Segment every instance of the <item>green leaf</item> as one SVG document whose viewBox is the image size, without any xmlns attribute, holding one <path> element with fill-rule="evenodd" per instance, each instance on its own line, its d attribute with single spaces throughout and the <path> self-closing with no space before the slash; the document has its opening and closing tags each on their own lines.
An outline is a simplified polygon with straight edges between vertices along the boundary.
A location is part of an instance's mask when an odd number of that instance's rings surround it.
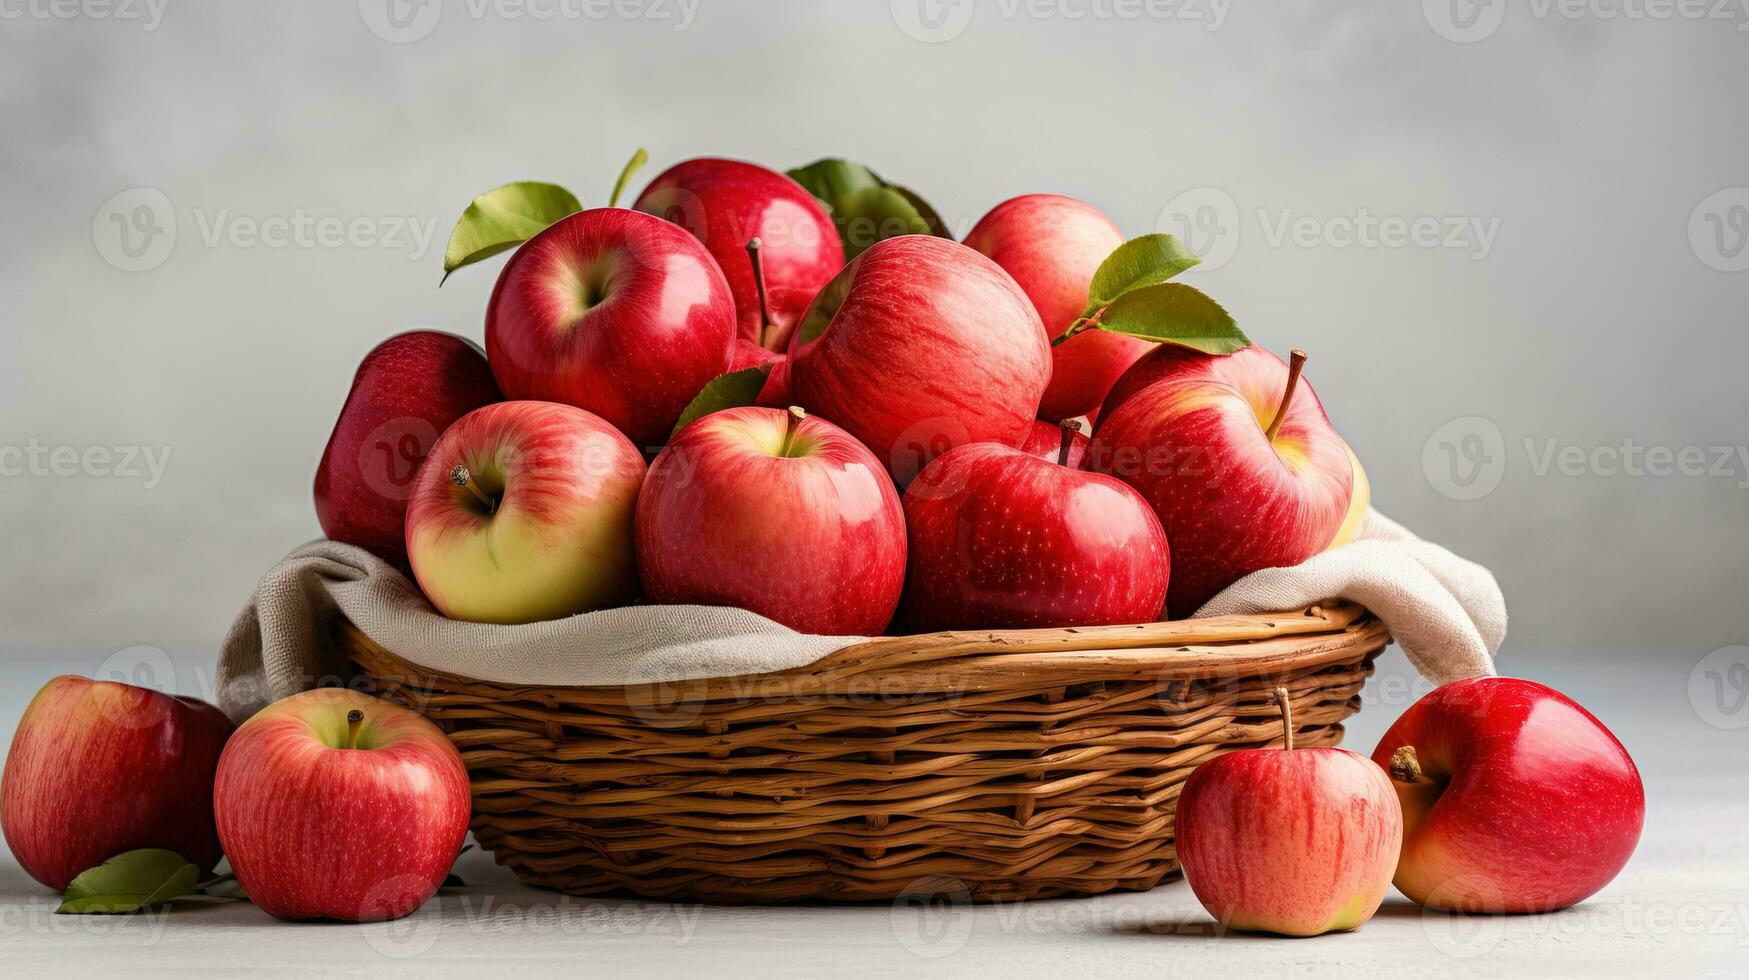
<svg viewBox="0 0 1749 980">
<path fill-rule="evenodd" d="M 503 185 L 475 198 L 463 212 L 447 243 L 444 260 L 445 280 L 455 270 L 517 246 L 560 219 L 583 209 L 581 204 L 571 192 L 554 184 L 530 181 Z"/>
<path fill-rule="evenodd" d="M 826 158 L 787 173 L 820 201 L 834 220 L 845 249 L 847 261 L 882 239 L 908 234 L 919 234 L 951 237 L 949 231 L 937 212 L 915 192 L 884 180 L 867 167 L 843 159 Z"/>
<path fill-rule="evenodd" d="M 649 161 L 648 152 L 643 148 L 639 148 L 625 165 L 616 181 L 608 202 L 608 207 L 615 207 L 628 182 Z"/>
<path fill-rule="evenodd" d="M 174 898 L 193 893 L 200 888 L 200 870 L 176 852 L 160 849 L 140 849 L 123 853 L 79 874 L 70 883 L 56 912 L 68 914 L 121 914 L 164 903 Z"/>
<path fill-rule="evenodd" d="M 693 421 L 715 412 L 730 408 L 754 405 L 771 369 L 769 364 L 722 374 L 708 383 L 683 411 L 671 433 L 671 439 Z"/>
<path fill-rule="evenodd" d="M 1154 233 L 1132 239 L 1121 245 L 1103 260 L 1093 276 L 1090 286 L 1089 305 L 1081 316 L 1088 319 L 1127 291 L 1165 282 L 1199 263 L 1200 259 L 1171 234 Z"/>
<path fill-rule="evenodd" d="M 1229 313 L 1210 297 L 1191 286 L 1168 282 L 1134 288 L 1121 294 L 1106 307 L 1095 322 L 1079 321 L 1070 329 L 1069 336 L 1083 329 L 1095 328 L 1152 341 L 1177 344 L 1211 354 L 1229 354 L 1251 343 Z"/>
</svg>

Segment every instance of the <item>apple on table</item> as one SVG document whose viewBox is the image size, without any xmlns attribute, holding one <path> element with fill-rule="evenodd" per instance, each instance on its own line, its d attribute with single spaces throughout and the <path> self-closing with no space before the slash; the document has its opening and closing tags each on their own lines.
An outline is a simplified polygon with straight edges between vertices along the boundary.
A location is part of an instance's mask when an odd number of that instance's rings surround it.
<svg viewBox="0 0 1749 980">
<path fill-rule="evenodd" d="M 1594 894 L 1616 876 L 1634 851 L 1644 822 L 1645 796 L 1638 770 L 1618 739 L 1582 706 L 1545 685 L 1517 678 L 1479 677 L 1444 684 L 1413 704 L 1389 729 L 1373 753 L 1373 762 L 1387 769 L 1404 808 L 1405 832 L 1394 883 L 1408 898 L 1424 906 L 1460 912 L 1545 912 L 1566 908 Z"/>
<path fill-rule="evenodd" d="M 645 595 L 651 602 L 732 606 L 751 610 L 801 632 L 826 635 L 869 635 L 884 632 L 898 603 L 906 568 L 905 522 L 898 495 L 880 460 L 844 430 L 795 406 L 788 410 L 744 406 L 716 412 L 688 424 L 653 461 L 637 505 L 637 554 Z"/>
<path fill-rule="evenodd" d="M 1403 841 L 1404 814 L 1387 775 L 1367 757 L 1336 747 L 1295 748 L 1291 695 L 1279 687 L 1274 695 L 1282 710 L 1283 748 L 1236 750 L 1198 765 L 1187 779 L 1177 803 L 1175 826 L 1177 852 L 1183 871 L 1201 905 L 1222 924 L 1235 929 L 1303 936 L 1356 929 L 1372 917 L 1388 890 Z"/>
<path fill-rule="evenodd" d="M 463 416 L 442 435 L 419 472 L 406 520 L 407 548 L 415 577 L 432 606 L 449 618 L 510 625 L 545 620 L 627 603 L 637 596 L 637 576 L 633 550 L 634 510 L 646 469 L 641 454 L 619 430 L 589 412 L 564 404 L 512 400 L 490 405 Z"/>
<path fill-rule="evenodd" d="M 62 892 L 74 877 L 124 852 L 148 847 L 173 851 L 208 872 L 222 856 L 214 821 L 211 791 L 220 754 L 234 727 L 219 709 L 203 701 L 121 683 L 68 675 L 51 679 L 31 701 L 19 723 L 0 778 L 0 827 L 15 858 L 27 873 L 46 886 Z"/>
<path fill-rule="evenodd" d="M 412 712 L 348 688 L 319 688 L 275 702 L 244 722 L 223 751 L 210 800 L 231 866 L 251 902 L 277 918 L 376 921 L 408 915 L 436 892 L 459 854 L 468 829 L 471 802 L 467 772 L 455 747 L 433 723 Z"/>
</svg>

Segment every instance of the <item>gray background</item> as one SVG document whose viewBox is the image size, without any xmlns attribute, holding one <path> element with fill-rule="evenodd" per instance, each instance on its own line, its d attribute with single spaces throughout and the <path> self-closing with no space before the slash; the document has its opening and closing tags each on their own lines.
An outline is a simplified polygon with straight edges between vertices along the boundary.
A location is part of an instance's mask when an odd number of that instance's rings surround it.
<svg viewBox="0 0 1749 980">
<path fill-rule="evenodd" d="M 1496 570 L 1514 615 L 1506 656 L 1628 654 L 1693 660 L 1749 636 L 1741 583 L 1749 572 L 1749 474 L 1736 456 L 1729 476 L 1625 476 L 1588 462 L 1575 474 L 1537 467 L 1546 446 L 1744 446 L 1747 272 L 1719 272 L 1689 242 L 1694 209 L 1718 190 L 1749 185 L 1749 140 L 1737 98 L 1749 87 L 1749 38 L 1738 21 L 1541 16 L 1514 4 L 1492 35 L 1457 44 L 1415 2 L 1190 4 L 1169 18 L 1106 2 L 936 4 L 871 2 L 633 3 L 647 17 L 535 16 L 459 0 L 414 10 L 414 40 L 394 44 L 371 32 L 357 2 L 268 5 L 169 0 L 159 19 L 0 19 L 0 211 L 8 220 L 0 277 L 0 446 L 138 446 L 171 453 L 162 478 L 28 473 L 0 478 L 0 650 L 87 666 L 140 643 L 204 664 L 259 572 L 316 529 L 308 481 L 359 357 L 388 333 L 424 324 L 476 336 L 497 260 L 436 288 L 447 230 L 471 196 L 508 179 L 551 179 L 600 204 L 630 149 L 648 146 L 651 169 L 706 152 L 792 167 L 823 155 L 848 155 L 922 191 L 961 233 L 993 204 L 1018 193 L 1053 190 L 1096 202 L 1130 234 L 1210 227 L 1167 207 L 1227 198 L 1228 262 L 1190 277 L 1229 306 L 1259 343 L 1310 350 L 1309 378 L 1369 469 L 1380 509 Z M 1280 238 L 1281 220 L 1358 215 L 1493 224 L 1492 247 L 1340 246 L 1340 237 Z M 136 186 L 161 190 L 175 216 L 173 251 L 150 271 L 120 271 L 106 201 Z M 264 244 L 233 236 L 296 214 L 365 222 L 384 244 Z M 1499 486 L 1478 500 L 1447 495 L 1482 457 Z M 1492 424 L 1501 441 L 1453 459 L 1443 444 Z M 424 252 L 394 222 L 404 217 L 433 236 Z"/>
</svg>

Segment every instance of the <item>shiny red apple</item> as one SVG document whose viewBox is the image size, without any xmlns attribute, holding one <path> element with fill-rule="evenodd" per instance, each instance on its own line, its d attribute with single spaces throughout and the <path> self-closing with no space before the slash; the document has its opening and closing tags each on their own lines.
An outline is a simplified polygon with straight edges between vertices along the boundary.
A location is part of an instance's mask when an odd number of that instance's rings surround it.
<svg viewBox="0 0 1749 980">
<path fill-rule="evenodd" d="M 667 221 L 621 207 L 581 211 L 557 221 L 518 248 L 500 273 L 486 312 L 486 348 L 498 384 L 507 398 L 563 402 L 586 410 L 617 426 L 636 446 L 653 448 L 665 442 L 680 413 L 707 382 L 728 370 L 737 333 L 733 297 L 718 265 L 697 239 Z"/>
<path fill-rule="evenodd" d="M 731 606 L 750 610 L 804 633 L 831 635 L 881 634 L 891 620 L 903 584 L 906 561 L 905 525 L 898 494 L 874 454 L 839 427 L 802 411 L 748 407 L 716 412 L 688 425 L 654 460 L 637 506 L 638 563 L 646 596 L 650 602 Z"/>
<path fill-rule="evenodd" d="M 911 561 L 898 621 L 906 632 L 929 632 L 954 629 L 1073 627 L 1158 621 L 1168 589 L 1170 559 L 1167 537 L 1151 508 L 1132 488 L 1114 478 L 1072 468 L 1066 460 L 1076 429 L 1064 426 L 1057 460 L 1044 460 L 1023 450 L 986 442 L 957 447 L 929 462 L 903 496 Z"/>
<path fill-rule="evenodd" d="M 1186 618 L 1232 582 L 1257 569 L 1295 565 L 1324 550 L 1340 529 L 1352 496 L 1353 472 L 1347 447 L 1332 427 L 1309 383 L 1298 378 L 1304 355 L 1296 351 L 1292 367 L 1261 347 L 1250 346 L 1224 357 L 1164 343 L 1124 374 L 1106 400 L 1084 466 L 1116 476 L 1137 489 L 1156 511 L 1172 544 L 1174 565 L 1168 609 L 1172 618 Z"/>
<path fill-rule="evenodd" d="M 49 681 L 31 701 L 17 727 L 0 780 L 0 827 L 15 858 L 28 874 L 50 888 L 62 892 L 75 876 L 123 852 L 145 848 L 170 849 L 207 871 L 220 859 L 220 842 L 213 823 L 212 788 L 220 753 L 234 726 L 219 709 L 203 701 L 116 682 L 61 675 Z"/>
<path fill-rule="evenodd" d="M 844 266 L 844 251 L 833 220 L 811 194 L 788 176 L 757 165 L 727 159 L 701 158 L 679 163 L 651 181 L 633 207 L 676 223 L 696 236 L 719 264 L 733 294 L 740 336 L 768 349 L 782 350 L 789 332 L 822 286 Z M 766 296 L 761 296 L 746 249 L 751 239 L 760 239 Z"/>
<path fill-rule="evenodd" d="M 1058 337 L 1082 314 L 1089 301 L 1089 285 L 1098 266 L 1125 241 L 1119 229 L 1100 210 L 1073 198 L 1050 194 L 1028 194 L 1005 201 L 986 214 L 967 236 L 964 243 L 990 257 L 1012 276 L 1033 303 L 1050 338 Z M 1154 348 L 1154 343 L 1106 331 L 1088 330 L 1052 348 L 1053 372 L 1039 409 L 1040 417 L 1054 421 L 1096 412 L 1114 383 L 1130 365 Z"/>
<path fill-rule="evenodd" d="M 375 347 L 359 366 L 316 473 L 313 493 L 318 519 L 327 538 L 362 547 L 392 565 L 405 566 L 404 520 L 416 470 L 444 430 L 466 412 L 501 399 L 483 350 L 469 340 L 439 331 L 419 330 L 394 336 Z"/>
<path fill-rule="evenodd" d="M 859 255 L 823 288 L 797 327 L 790 346 L 788 388 L 797 404 L 838 424 L 874 451 L 902 487 L 932 458 L 952 447 L 981 441 L 1017 446 L 1028 436 L 1051 371 L 1049 347 L 1035 310 L 1012 278 L 986 256 L 955 242 L 931 236 L 909 235 L 882 240 Z"/>
<path fill-rule="evenodd" d="M 1404 810 L 1405 832 L 1394 884 L 1412 900 L 1429 907 L 1466 912 L 1544 912 L 1568 907 L 1597 892 L 1615 877 L 1634 851 L 1645 819 L 1645 795 L 1637 768 L 1616 737 L 1584 708 L 1548 686 L 1516 678 L 1480 677 L 1444 684 L 1415 703 L 1390 728 L 1373 753 L 1373 761 L 1389 770 Z"/>
<path fill-rule="evenodd" d="M 638 593 L 633 548 L 634 507 L 646 469 L 641 454 L 620 432 L 601 418 L 571 406 L 544 402 L 511 401 L 488 406 L 462 417 L 443 434 L 419 472 L 406 522 L 407 547 L 414 576 L 434 608 L 452 619 L 507 624 L 547 620 L 627 603 Z"/>
<path fill-rule="evenodd" d="M 347 688 L 320 688 L 286 698 L 263 709 L 240 726 L 220 759 L 211 801 L 229 862 L 251 902 L 275 917 L 292 920 L 319 918 L 346 921 L 376 921 L 406 916 L 436 892 L 455 861 L 469 828 L 470 794 L 467 774 L 457 750 L 434 724 L 413 712 Z"/>
<path fill-rule="evenodd" d="M 1177 804 L 1175 827 L 1177 853 L 1185 875 L 1199 901 L 1210 914 L 1229 928 L 1303 936 L 1355 929 L 1372 917 L 1389 886 L 1403 839 L 1404 815 L 1385 772 L 1364 756 L 1335 747 L 1294 748 L 1289 694 L 1277 689 L 1284 712 L 1284 748 L 1233 751 L 1198 765 L 1185 783 Z"/>
</svg>

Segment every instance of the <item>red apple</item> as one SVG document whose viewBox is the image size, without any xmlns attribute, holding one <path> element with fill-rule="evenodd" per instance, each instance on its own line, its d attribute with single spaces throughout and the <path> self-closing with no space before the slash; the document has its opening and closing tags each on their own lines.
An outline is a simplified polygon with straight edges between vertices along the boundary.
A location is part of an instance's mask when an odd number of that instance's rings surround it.
<svg viewBox="0 0 1749 980">
<path fill-rule="evenodd" d="M 1611 732 L 1581 706 L 1545 685 L 1513 678 L 1481 677 L 1448 683 L 1423 697 L 1394 723 L 1373 753 L 1373 761 L 1389 770 L 1404 810 L 1405 832 L 1394 884 L 1410 899 L 1428 907 L 1467 912 L 1544 912 L 1568 907 L 1595 893 L 1615 877 L 1633 853 L 1644 822 L 1644 790 L 1635 764 Z"/>
<path fill-rule="evenodd" d="M 212 785 L 220 753 L 234 726 L 219 709 L 202 701 L 115 682 L 62 675 L 47 682 L 27 707 L 11 744 L 0 783 L 0 826 L 15 858 L 28 874 L 50 888 L 62 892 L 75 876 L 123 852 L 144 848 L 170 849 L 207 871 L 220 859 L 220 845 L 213 818 Z"/>
<path fill-rule="evenodd" d="M 625 208 L 586 210 L 561 219 L 521 246 L 501 270 L 486 313 L 486 348 L 500 388 L 508 398 L 562 402 L 590 411 L 618 427 L 638 446 L 662 445 L 684 408 L 707 382 L 729 369 L 736 332 L 734 302 L 720 269 L 698 240 L 671 223 Z"/>
<path fill-rule="evenodd" d="M 740 336 L 768 349 L 782 350 L 788 334 L 819 290 L 845 263 L 844 251 L 833 221 L 812 194 L 786 175 L 749 163 L 722 159 L 700 158 L 679 163 L 654 179 L 634 204 L 635 209 L 674 221 L 696 236 L 720 265 L 733 294 Z M 762 313 L 761 296 L 745 249 L 754 238 L 761 240 L 768 313 Z"/>
<path fill-rule="evenodd" d="M 782 353 L 764 348 L 746 339 L 737 339 L 729 367 L 730 372 L 751 368 L 777 364 L 783 361 L 784 357 Z"/>
<path fill-rule="evenodd" d="M 1284 707 L 1284 749 L 1237 750 L 1198 765 L 1189 775 L 1177 804 L 1175 827 L 1177 854 L 1197 899 L 1211 915 L 1230 928 L 1302 936 L 1355 929 L 1373 916 L 1388 888 L 1403 839 L 1403 813 L 1386 774 L 1364 756 L 1339 748 L 1293 748 L 1291 712 L 1287 691 L 1278 688 L 1277 697 Z"/>
<path fill-rule="evenodd" d="M 373 921 L 398 918 L 414 911 L 438 889 L 457 857 L 469 828 L 469 779 L 457 750 L 434 724 L 413 712 L 347 688 L 320 688 L 277 701 L 244 722 L 223 752 L 211 798 L 226 853 L 241 886 L 254 904 L 277 918 Z"/>
<path fill-rule="evenodd" d="M 1174 565 L 1168 609 L 1173 619 L 1186 617 L 1235 580 L 1261 568 L 1295 565 L 1324 550 L 1341 526 L 1352 496 L 1353 472 L 1345 442 L 1334 431 L 1309 383 L 1299 381 L 1300 351 L 1292 367 L 1255 345 L 1225 356 L 1208 355 L 1175 345 L 1161 345 L 1124 375 L 1106 399 L 1085 464 L 1088 469 L 1115 475 L 1137 489 L 1156 511 L 1172 544 Z"/>
<path fill-rule="evenodd" d="M 406 522 L 407 547 L 416 579 L 433 606 L 452 619 L 507 624 L 547 620 L 630 602 L 637 592 L 633 545 L 634 507 L 646 470 L 641 454 L 619 431 L 597 416 L 567 405 L 517 401 L 490 405 L 462 417 L 443 434 L 419 472 Z"/>
<path fill-rule="evenodd" d="M 1027 194 L 1001 203 L 978 221 L 964 243 L 988 256 L 1012 276 L 1037 309 L 1049 339 L 1060 335 L 1082 314 L 1089 301 L 1089 285 L 1098 266 L 1125 241 L 1120 231 L 1101 211 L 1077 199 L 1051 194 Z M 1087 330 L 1052 348 L 1053 371 L 1038 412 L 1042 418 L 1055 421 L 1095 412 L 1119 375 L 1154 347 L 1154 343 L 1105 331 Z"/>
<path fill-rule="evenodd" d="M 1082 431 L 1083 427 L 1076 422 L 1067 457 L 1062 454 L 1063 424 L 1041 420 L 1035 422 L 1026 439 L 1019 447 L 1024 453 L 1053 461 L 1062 459 L 1064 465 L 1077 469 L 1081 468 L 1091 439 Z"/>
<path fill-rule="evenodd" d="M 314 493 L 317 517 L 327 538 L 362 547 L 392 565 L 405 566 L 404 521 L 415 472 L 441 433 L 459 416 L 501 399 L 483 350 L 463 337 L 422 329 L 392 337 L 374 348 L 360 364 L 315 476 Z"/>
<path fill-rule="evenodd" d="M 905 523 L 897 493 L 874 454 L 839 427 L 802 411 L 747 407 L 718 411 L 688 425 L 654 460 L 637 507 L 637 556 L 646 595 L 650 602 L 732 606 L 748 609 L 806 634 L 865 635 L 882 633 L 891 619 L 903 584 L 906 559 Z"/>
<path fill-rule="evenodd" d="M 940 237 L 911 235 L 885 239 L 863 252 L 824 287 L 795 331 L 790 350 L 788 387 L 798 405 L 834 421 L 874 451 L 902 487 L 932 458 L 954 446 L 983 441 L 1018 446 L 1029 433 L 1050 374 L 1049 347 L 1037 314 L 1023 292 L 999 266 L 974 250 Z"/>
<path fill-rule="evenodd" d="M 1046 461 L 1025 451 L 989 442 L 957 447 L 932 460 L 906 490 L 904 501 L 910 560 L 899 620 L 905 630 L 916 633 L 955 629 L 1068 627 L 1151 622 L 1159 619 L 1167 591 L 1170 559 L 1167 537 L 1147 503 L 1130 487 L 1111 477 L 1070 468 L 1066 460 L 1076 429 L 1065 425 L 1058 460 Z"/>
</svg>

